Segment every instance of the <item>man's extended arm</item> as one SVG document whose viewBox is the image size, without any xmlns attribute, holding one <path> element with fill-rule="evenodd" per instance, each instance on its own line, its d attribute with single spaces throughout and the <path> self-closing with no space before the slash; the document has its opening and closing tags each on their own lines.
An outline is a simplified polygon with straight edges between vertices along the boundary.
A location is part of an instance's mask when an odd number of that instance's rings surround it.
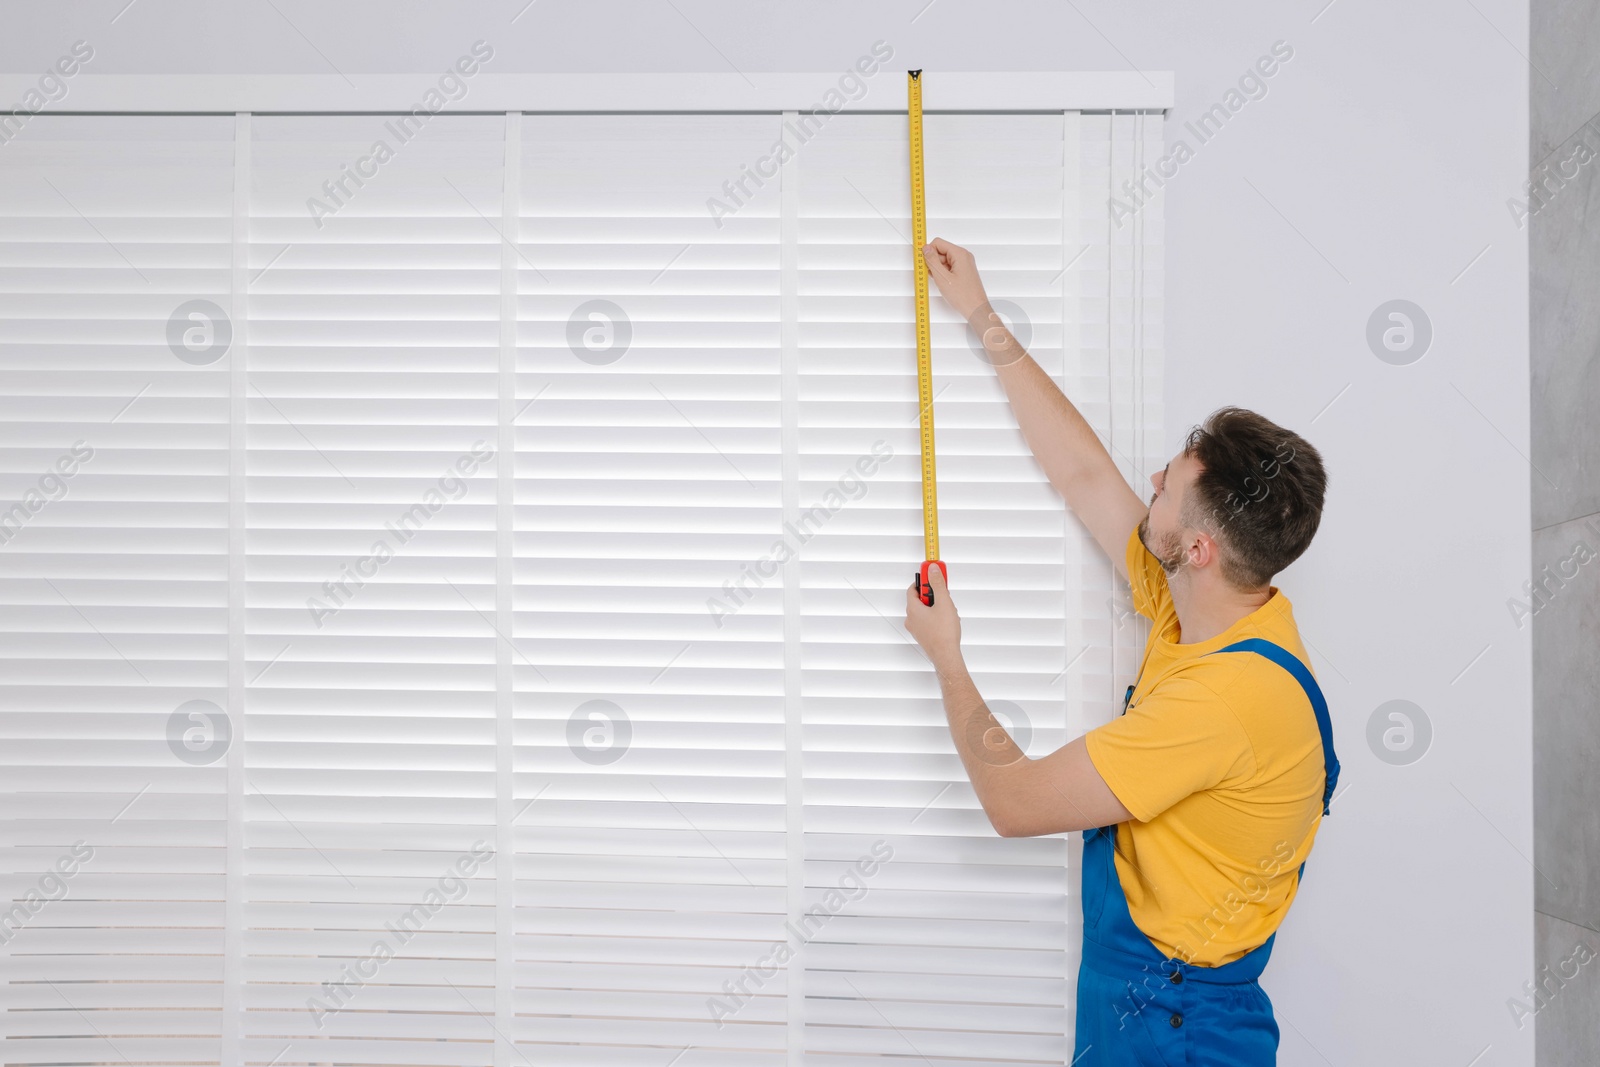
<svg viewBox="0 0 1600 1067">
<path fill-rule="evenodd" d="M 1126 482 L 1103 443 L 1070 400 L 1019 343 L 992 310 L 970 251 L 936 237 L 924 250 L 930 273 L 947 302 L 972 325 L 982 339 L 987 357 L 995 367 L 1027 443 L 1046 476 L 1106 552 L 1118 573 L 1127 578 L 1124 554 L 1130 532 L 1146 515 L 1146 506 Z"/>
<path fill-rule="evenodd" d="M 974 790 L 997 833 L 1003 837 L 1038 836 L 1123 823 L 1134 818 L 1113 793 L 1091 761 L 1082 735 L 1044 758 L 1026 757 L 985 705 L 963 663 L 958 663 L 953 670 L 938 673 L 951 732 Z"/>
<path fill-rule="evenodd" d="M 966 666 L 960 648 L 960 621 L 940 571 L 934 567 L 928 574 L 935 593 L 933 606 L 922 605 L 915 581 L 907 591 L 907 628 L 933 663 L 940 684 L 952 738 L 979 801 L 997 833 L 1004 837 L 1037 836 L 1128 822 L 1132 818 L 1093 765 L 1082 736 L 1039 760 L 1027 757 L 985 705 Z"/>
</svg>

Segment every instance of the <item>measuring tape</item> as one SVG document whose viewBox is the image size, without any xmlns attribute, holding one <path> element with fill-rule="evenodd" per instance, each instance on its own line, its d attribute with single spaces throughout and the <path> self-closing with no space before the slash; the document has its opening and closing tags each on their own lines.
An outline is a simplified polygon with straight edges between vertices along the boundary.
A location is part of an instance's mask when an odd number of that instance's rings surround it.
<svg viewBox="0 0 1600 1067">
<path fill-rule="evenodd" d="M 934 599 L 929 577 L 930 566 L 937 566 L 948 583 L 948 570 L 939 553 L 931 359 L 931 339 L 928 290 L 928 270 L 922 250 L 927 243 L 924 193 L 921 69 L 908 71 L 908 105 L 913 238 L 914 280 L 920 420 L 925 560 L 918 570 L 919 594 L 922 604 L 931 605 Z"/>
</svg>

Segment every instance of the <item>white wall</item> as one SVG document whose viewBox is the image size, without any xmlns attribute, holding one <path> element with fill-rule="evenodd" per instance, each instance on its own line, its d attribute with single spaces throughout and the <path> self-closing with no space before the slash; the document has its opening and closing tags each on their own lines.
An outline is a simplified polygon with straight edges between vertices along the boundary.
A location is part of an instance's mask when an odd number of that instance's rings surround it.
<svg viewBox="0 0 1600 1067">
<path fill-rule="evenodd" d="M 1151 69 L 1176 71 L 1178 96 L 1167 139 L 1213 103 L 1277 40 L 1295 55 L 1167 185 L 1167 447 L 1175 449 L 1187 427 L 1224 402 L 1248 405 L 1302 432 L 1323 451 L 1332 479 L 1324 527 L 1310 554 L 1277 581 L 1294 602 L 1332 709 L 1348 792 L 1335 804 L 1264 982 L 1279 1007 L 1285 1065 L 1450 1063 L 1532 1064 L 1532 1024 L 1518 1031 L 1506 1004 L 1533 975 L 1529 630 L 1513 625 L 1506 598 L 1520 595 L 1530 551 L 1528 386 L 1527 243 L 1506 205 L 1526 181 L 1528 93 L 1528 5 L 1519 0 L 1251 3 L 1225 5 L 1020 2 L 997 5 L 968 0 L 777 5 L 689 0 L 583 4 L 560 0 L 440 5 L 284 0 L 238 7 L 191 0 L 98 0 L 84 5 L 11 7 L 0 43 L 0 71 L 40 72 L 79 37 L 95 44 L 94 73 L 439 71 L 477 37 L 494 43 L 496 71 L 841 71 L 880 37 L 895 46 L 894 66 L 947 70 Z M 1377 305 L 1397 297 L 1420 304 L 1434 324 L 1432 348 L 1412 366 L 1387 365 L 1368 349 L 1365 324 Z M 1405 767 L 1380 762 L 1366 743 L 1366 720 L 1381 703 L 1402 697 L 1423 707 L 1435 730 L 1426 758 Z M 898 83 L 885 83 L 884 108 L 903 107 Z"/>
</svg>

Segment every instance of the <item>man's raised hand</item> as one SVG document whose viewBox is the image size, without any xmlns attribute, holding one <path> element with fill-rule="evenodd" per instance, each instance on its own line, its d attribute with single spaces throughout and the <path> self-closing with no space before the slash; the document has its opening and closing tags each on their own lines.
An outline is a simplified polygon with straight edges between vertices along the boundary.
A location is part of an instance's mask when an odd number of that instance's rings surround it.
<svg viewBox="0 0 1600 1067">
<path fill-rule="evenodd" d="M 933 238 L 922 250 L 931 276 L 944 299 L 964 318 L 970 320 L 974 312 L 987 305 L 988 299 L 971 251 L 940 238 Z"/>
</svg>

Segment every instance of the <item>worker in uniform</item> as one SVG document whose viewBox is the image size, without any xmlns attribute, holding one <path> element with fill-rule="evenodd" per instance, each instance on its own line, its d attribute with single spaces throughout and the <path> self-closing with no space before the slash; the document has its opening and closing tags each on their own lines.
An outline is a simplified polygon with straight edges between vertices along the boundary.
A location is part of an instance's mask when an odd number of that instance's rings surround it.
<svg viewBox="0 0 1600 1067">
<path fill-rule="evenodd" d="M 1305 439 L 1252 411 L 1232 406 L 1213 412 L 1151 480 L 1149 505 L 1130 488 L 1103 443 L 1068 398 L 1017 342 L 989 304 L 972 254 L 962 247 L 934 238 L 923 253 L 941 296 L 975 328 L 1040 468 L 1129 583 L 1133 609 L 1152 623 L 1136 680 L 1124 693 L 1119 715 L 1047 756 L 1026 757 L 986 707 L 965 665 L 960 646 L 960 619 L 940 568 L 928 568 L 933 603 L 923 603 L 920 573 L 907 591 L 906 626 L 936 669 L 953 739 L 982 807 L 999 835 L 1011 837 L 1082 831 L 1083 950 L 1077 986 L 1074 1067 L 1117 1065 L 1252 1067 L 1275 1063 L 1279 1034 L 1269 998 L 1258 983 L 1280 926 L 1297 894 L 1321 819 L 1328 813 L 1338 774 L 1328 709 L 1299 636 L 1291 603 L 1271 579 L 1306 551 L 1319 525 L 1327 481 L 1320 455 Z"/>
</svg>

